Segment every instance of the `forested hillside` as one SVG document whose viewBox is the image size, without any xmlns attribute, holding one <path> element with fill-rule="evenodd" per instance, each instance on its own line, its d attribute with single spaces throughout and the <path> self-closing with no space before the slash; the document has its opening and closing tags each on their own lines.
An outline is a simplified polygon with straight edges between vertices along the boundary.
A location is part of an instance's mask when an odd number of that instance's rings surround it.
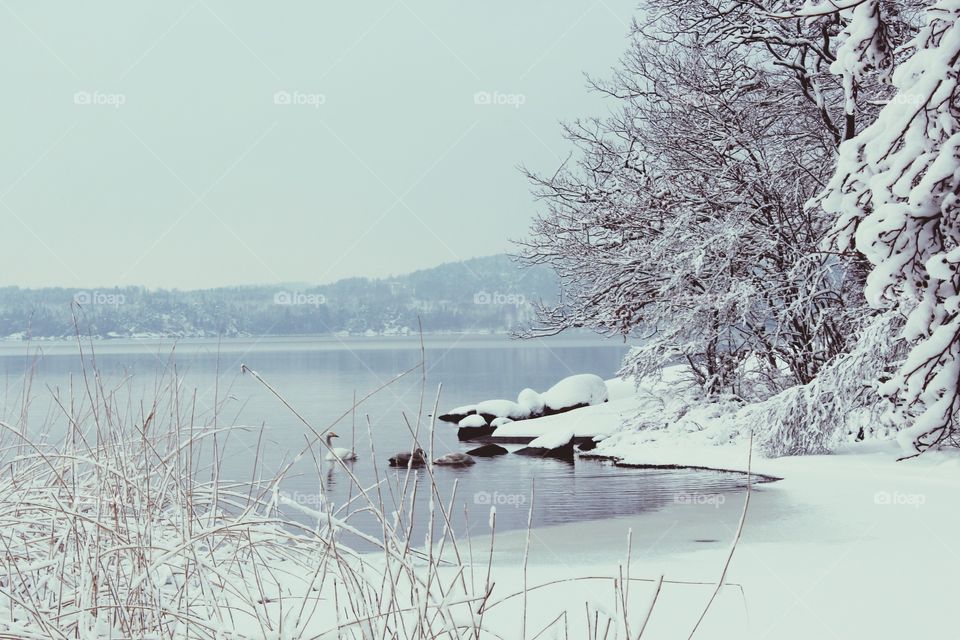
<svg viewBox="0 0 960 640">
<path fill-rule="evenodd" d="M 338 332 L 383 334 L 416 331 L 419 316 L 426 332 L 485 332 L 510 331 L 532 320 L 532 303 L 556 299 L 556 279 L 547 267 L 522 268 L 506 256 L 500 255 L 447 264 L 388 279 L 352 278 L 321 286 L 296 285 L 228 287 L 197 291 L 151 290 L 139 287 L 82 290 L 63 288 L 25 289 L 14 287 L 0 288 L 0 337 L 58 337 L 74 335 L 74 313 L 81 333 L 104 337 L 159 335 L 170 336 L 208 336 L 325 334 Z"/>
</svg>

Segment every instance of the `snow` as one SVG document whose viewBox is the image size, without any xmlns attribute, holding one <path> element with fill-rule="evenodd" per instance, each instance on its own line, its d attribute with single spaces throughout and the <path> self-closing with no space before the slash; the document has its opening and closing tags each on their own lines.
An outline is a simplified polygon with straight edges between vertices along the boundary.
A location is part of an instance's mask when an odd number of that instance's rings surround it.
<svg viewBox="0 0 960 640">
<path fill-rule="evenodd" d="M 830 455 L 766 457 L 756 441 L 749 469 L 781 480 L 754 486 L 743 535 L 734 553 L 726 581 L 743 587 L 724 586 L 696 636 L 703 639 L 774 638 L 778 639 L 952 637 L 954 625 L 947 615 L 915 615 L 917 611 L 953 610 L 960 561 L 947 534 L 957 527 L 956 495 L 960 489 L 960 452 L 929 452 L 909 461 L 895 462 L 901 452 L 893 438 L 841 445 Z M 656 578 L 702 584 L 665 583 L 644 638 L 686 638 L 722 570 L 743 507 L 743 494 L 728 494 L 724 500 L 685 501 L 651 513 L 535 529 L 531 538 L 528 583 L 561 582 L 529 595 L 531 628 L 539 629 L 562 611 L 583 611 L 585 600 L 593 610 L 622 611 L 597 585 L 580 583 L 584 575 L 611 577 L 604 591 L 625 568 L 627 532 L 631 530 L 633 555 L 630 576 L 651 580 L 631 587 L 631 611 L 646 611 Z M 606 404 L 507 425 L 495 432 L 540 436 L 532 445 L 592 432 L 608 433 L 595 452 L 627 464 L 692 466 L 746 472 L 749 431 L 764 429 L 739 403 L 699 403 L 679 384 L 680 370 L 668 369 L 662 379 L 641 384 L 633 393 L 631 381 L 607 381 L 613 398 Z M 522 580 L 518 568 L 527 542 L 525 531 L 498 533 L 493 570 L 498 584 Z M 498 628 L 519 610 L 490 611 L 490 628 Z M 587 637 L 580 620 L 571 623 L 571 637 Z M 876 606 L 896 599 L 896 606 Z"/>
<path fill-rule="evenodd" d="M 563 409 L 580 404 L 593 405 L 605 402 L 608 398 L 608 389 L 603 379 L 593 374 L 581 374 L 568 377 L 562 380 L 540 396 L 546 406 L 554 410 Z"/>
<path fill-rule="evenodd" d="M 489 400 L 478 403 L 475 407 L 477 413 L 514 419 L 526 417 L 529 413 L 525 411 L 518 403 L 508 400 L 500 399 Z"/>
<path fill-rule="evenodd" d="M 596 405 L 606 402 L 613 392 L 618 398 L 627 395 L 626 388 L 630 383 L 622 381 L 611 382 L 611 388 L 598 376 L 591 374 L 577 374 L 561 380 L 542 395 L 531 388 L 525 388 L 519 393 L 517 402 L 504 399 L 487 400 L 476 404 L 458 407 L 446 413 L 457 415 L 475 413 L 496 417 L 490 422 L 494 426 L 505 424 L 501 419 L 524 421 L 540 416 L 546 408 L 556 411 L 562 411 L 578 405 Z M 460 426 L 483 426 L 487 423 L 465 424 L 461 421 Z"/>
<path fill-rule="evenodd" d="M 767 470 L 785 478 L 780 482 L 754 487 L 742 537 L 734 553 L 726 581 L 744 588 L 724 587 L 697 634 L 697 639 L 774 638 L 781 640 L 828 638 L 881 640 L 907 638 L 954 638 L 954 622 L 946 615 L 915 615 L 919 611 L 952 611 L 956 593 L 955 579 L 960 563 L 947 537 L 933 533 L 956 528 L 956 495 L 960 485 L 960 459 L 955 455 L 939 454 L 904 463 L 894 462 L 898 449 L 887 444 L 862 446 L 827 456 L 792 457 L 761 461 Z M 723 567 L 743 504 L 743 494 L 728 496 L 724 504 L 678 504 L 639 516 L 537 529 L 532 537 L 529 572 L 531 584 L 590 575 L 617 576 L 625 566 L 627 531 L 632 530 L 633 560 L 629 566 L 632 578 L 679 580 L 707 583 L 702 585 L 665 584 L 644 638 L 686 638 Z M 532 611 L 543 624 L 562 609 L 584 611 L 584 601 L 594 601 L 614 611 L 612 599 L 586 584 L 564 583 L 531 597 Z M 522 558 L 526 532 L 498 533 L 493 572 L 499 583 L 509 579 L 508 571 Z M 738 467 L 746 467 L 746 446 L 737 446 L 733 457 L 717 446 L 718 459 L 703 451 L 699 462 L 722 467 L 736 457 Z M 632 611 L 644 611 L 653 591 L 652 582 L 632 585 L 630 594 L 638 599 Z M 684 445 L 664 446 L 664 458 L 684 459 Z M 570 637 L 588 637 L 576 634 L 581 627 L 573 625 Z"/>
<path fill-rule="evenodd" d="M 574 438 L 574 431 L 569 429 L 567 430 L 558 430 L 550 431 L 530 442 L 528 446 L 537 448 L 554 449 L 568 444 Z"/>
<path fill-rule="evenodd" d="M 456 415 L 464 415 L 472 413 L 476 410 L 476 405 L 474 404 L 456 407 L 448 412 L 448 413 Z"/>
<path fill-rule="evenodd" d="M 535 415 L 543 412 L 545 404 L 543 398 L 538 392 L 530 388 L 526 388 L 518 394 L 517 404 L 525 411 L 526 415 Z"/>
<path fill-rule="evenodd" d="M 458 424 L 459 427 L 482 427 L 487 425 L 486 420 L 482 416 L 477 414 L 472 414 L 474 415 L 469 415 L 462 419 Z"/>
<path fill-rule="evenodd" d="M 614 378 L 603 382 L 605 388 L 603 393 L 596 392 L 593 397 L 607 397 L 609 401 L 580 408 L 572 411 L 498 425 L 492 425 L 498 427 L 492 436 L 501 437 L 535 438 L 550 433 L 572 431 L 575 437 L 606 437 L 618 431 L 623 423 L 635 416 L 642 402 L 635 389 L 635 381 L 630 378 L 626 379 Z M 662 385 L 673 386 L 680 377 L 681 368 L 674 367 L 665 371 L 661 382 L 645 386 L 641 393 L 647 395 L 658 392 Z"/>
<path fill-rule="evenodd" d="M 509 418 L 505 417 L 498 417 L 490 422 L 490 426 L 498 427 L 513 422 L 513 420 Z"/>
</svg>

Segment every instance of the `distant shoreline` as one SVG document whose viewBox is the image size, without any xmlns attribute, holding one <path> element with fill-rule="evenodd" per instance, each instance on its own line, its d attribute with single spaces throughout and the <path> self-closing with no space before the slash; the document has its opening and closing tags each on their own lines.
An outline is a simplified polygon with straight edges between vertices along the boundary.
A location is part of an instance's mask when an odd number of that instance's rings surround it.
<svg viewBox="0 0 960 640">
<path fill-rule="evenodd" d="M 420 334 L 396 335 L 348 335 L 319 334 L 314 335 L 212 336 L 177 336 L 101 337 L 81 336 L 81 343 L 85 350 L 92 346 L 95 351 L 127 352 L 174 348 L 205 351 L 221 349 L 225 351 L 246 350 L 300 350 L 373 349 L 384 347 L 418 349 L 420 345 Z M 605 338 L 592 332 L 582 332 L 526 339 L 515 338 L 509 333 L 484 333 L 424 332 L 423 339 L 426 348 L 466 346 L 481 348 L 511 343 L 519 349 L 538 347 L 546 344 L 570 347 L 579 346 L 595 346 L 599 348 L 627 348 L 628 344 L 617 338 Z M 0 338 L 0 356 L 21 356 L 26 349 L 40 349 L 46 352 L 77 353 L 77 338 L 73 336 L 20 339 Z"/>
<path fill-rule="evenodd" d="M 108 342 L 130 341 L 137 342 L 183 340 L 197 341 L 278 339 L 295 340 L 325 339 L 329 340 L 346 339 L 417 339 L 420 334 L 413 331 L 406 332 L 365 332 L 353 333 L 343 332 L 292 334 L 262 334 L 242 333 L 223 335 L 205 333 L 187 334 L 175 334 L 151 333 L 120 335 L 84 334 L 79 337 L 83 340 L 94 340 Z M 0 336 L 0 343 L 21 344 L 32 342 L 76 342 L 77 335 L 43 336 L 21 336 L 16 333 L 6 336 Z M 436 331 L 423 331 L 422 336 L 506 337 L 512 339 L 515 334 L 510 331 L 449 331 L 440 330 Z M 566 332 L 552 336 L 521 338 L 515 338 L 519 341 L 540 341 L 590 338 L 594 337 L 599 340 L 619 340 L 619 338 L 606 338 L 592 331 L 583 330 Z"/>
</svg>

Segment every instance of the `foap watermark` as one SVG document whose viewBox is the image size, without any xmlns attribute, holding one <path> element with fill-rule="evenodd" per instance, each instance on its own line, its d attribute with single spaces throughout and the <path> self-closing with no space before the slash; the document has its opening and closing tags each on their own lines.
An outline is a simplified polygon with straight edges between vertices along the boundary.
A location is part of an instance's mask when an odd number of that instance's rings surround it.
<svg viewBox="0 0 960 640">
<path fill-rule="evenodd" d="M 887 104 L 894 104 L 912 106 L 918 106 L 924 104 L 930 99 L 929 95 L 914 93 L 898 93 L 882 103 Z"/>
<path fill-rule="evenodd" d="M 896 491 L 879 491 L 874 494 L 874 503 L 878 505 L 889 506 L 907 506 L 917 508 L 925 504 L 926 500 L 925 494 L 913 493 L 908 493 Z"/>
<path fill-rule="evenodd" d="M 481 491 L 474 493 L 474 504 L 478 505 L 495 506 L 513 506 L 518 508 L 526 503 L 526 495 L 518 493 L 507 493 Z"/>
<path fill-rule="evenodd" d="M 125 94 L 96 91 L 81 90 L 74 93 L 73 98 L 74 104 L 84 106 L 103 106 L 112 107 L 118 109 L 126 103 L 126 98 Z"/>
<path fill-rule="evenodd" d="M 526 304 L 526 297 L 522 294 L 480 291 L 475 293 L 473 298 L 474 304 L 481 305 L 504 305 L 521 306 Z"/>
<path fill-rule="evenodd" d="M 307 507 L 318 507 L 324 505 L 326 502 L 321 494 L 295 491 L 291 493 L 289 492 L 281 491 L 279 496 L 288 502 Z"/>
<path fill-rule="evenodd" d="M 73 301 L 79 305 L 84 306 L 89 306 L 100 305 L 117 307 L 126 303 L 125 295 L 121 293 L 117 293 L 93 291 L 76 291 L 73 296 Z"/>
<path fill-rule="evenodd" d="M 281 305 L 305 305 L 318 307 L 327 303 L 324 294 L 309 294 L 296 291 L 278 291 L 274 296 L 274 304 Z"/>
<path fill-rule="evenodd" d="M 679 494 L 674 497 L 674 502 L 678 504 L 705 506 L 710 506 L 718 508 L 725 503 L 726 497 L 722 494 L 690 493 Z"/>
<path fill-rule="evenodd" d="M 481 91 L 474 93 L 473 99 L 475 105 L 490 106 L 509 106 L 514 108 L 518 108 L 526 103 L 526 96 L 521 93 L 505 93 L 497 91 Z"/>
<path fill-rule="evenodd" d="M 275 105 L 286 106 L 305 106 L 318 108 L 327 102 L 325 94 L 314 92 L 304 92 L 297 90 L 292 91 L 280 90 L 273 93 L 273 101 Z"/>
</svg>

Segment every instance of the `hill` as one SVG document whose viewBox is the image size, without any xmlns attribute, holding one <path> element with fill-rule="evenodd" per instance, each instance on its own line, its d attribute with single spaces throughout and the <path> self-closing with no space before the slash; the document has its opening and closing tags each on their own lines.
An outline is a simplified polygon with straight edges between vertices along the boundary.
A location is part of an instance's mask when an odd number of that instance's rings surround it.
<svg viewBox="0 0 960 640">
<path fill-rule="evenodd" d="M 558 283 L 551 269 L 519 266 L 504 254 L 441 265 L 397 277 L 381 279 L 351 278 L 320 286 L 246 286 L 187 291 L 126 287 L 90 290 L 59 288 L 27 289 L 16 287 L 0 288 L 0 338 L 65 337 L 74 335 L 73 308 L 82 334 L 104 337 L 191 337 L 260 335 L 397 334 L 416 331 L 418 315 L 426 332 L 506 332 L 533 319 L 532 301 L 554 301 Z"/>
</svg>

